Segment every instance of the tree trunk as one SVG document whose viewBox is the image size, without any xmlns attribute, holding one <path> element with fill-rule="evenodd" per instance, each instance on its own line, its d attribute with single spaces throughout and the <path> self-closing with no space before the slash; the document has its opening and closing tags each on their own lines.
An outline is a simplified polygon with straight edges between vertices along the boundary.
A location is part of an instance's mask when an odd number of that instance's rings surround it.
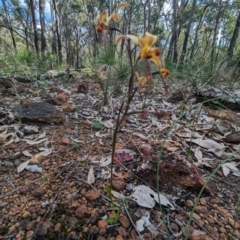
<svg viewBox="0 0 240 240">
<path fill-rule="evenodd" d="M 11 35 L 12 41 L 15 51 L 16 51 L 16 43 L 15 38 L 13 32 L 13 30 L 10 17 L 9 14 L 10 10 L 9 12 L 8 5 L 8 0 L 6 1 L 7 0 L 2 0 L 3 5 L 7 20 L 7 24 L 8 24 L 7 28 L 9 29 Z"/>
<path fill-rule="evenodd" d="M 180 64 L 183 64 L 186 53 L 188 41 L 190 31 L 193 19 L 194 12 L 196 7 L 196 4 L 197 0 L 193 0 L 192 5 L 190 16 L 187 28 L 185 34 L 185 36 L 183 44 L 182 52 L 180 58 Z"/>
<path fill-rule="evenodd" d="M 216 18 L 216 24 L 215 22 L 213 37 L 211 51 L 211 59 L 212 69 L 213 71 L 214 62 L 214 58 L 215 50 L 216 40 L 218 33 L 219 23 L 222 12 L 221 9 L 222 11 L 222 0 L 220 0 L 219 5 L 219 6 Z"/>
<path fill-rule="evenodd" d="M 62 61 L 62 45 L 61 38 L 59 30 L 59 25 L 57 13 L 56 3 L 55 0 L 52 0 L 54 10 L 55 14 L 55 20 L 57 40 L 58 50 L 58 54 L 59 62 L 61 65 Z"/>
<path fill-rule="evenodd" d="M 44 0 L 39 0 L 39 14 L 41 29 L 41 50 L 42 54 L 44 54 L 47 46 L 46 42 L 45 31 L 46 33 L 45 22 L 45 5 L 46 1 Z"/>
<path fill-rule="evenodd" d="M 36 20 L 34 5 L 34 0 L 30 0 L 30 5 L 32 17 L 32 21 L 34 33 L 34 42 L 37 55 L 39 55 L 38 37 L 37 27 Z"/>
<path fill-rule="evenodd" d="M 230 42 L 230 44 L 228 48 L 228 56 L 231 58 L 233 55 L 233 51 L 236 44 L 236 42 L 238 38 L 240 30 L 240 12 L 239 12 L 236 22 L 235 28 L 231 39 Z"/>
<path fill-rule="evenodd" d="M 195 49 L 197 45 L 198 41 L 198 35 L 199 31 L 201 28 L 203 24 L 203 20 L 204 14 L 206 10 L 209 6 L 211 6 L 212 1 L 206 5 L 203 9 L 203 11 L 197 26 L 196 29 L 193 43 L 191 47 L 190 59 L 192 60 L 194 55 Z"/>
<path fill-rule="evenodd" d="M 177 14 L 178 4 L 178 0 L 173 0 L 173 24 L 171 40 L 170 41 L 170 45 L 168 53 L 167 58 L 171 59 L 176 63 L 178 59 L 177 45 L 178 41 L 178 32 L 177 25 L 178 27 Z"/>
</svg>

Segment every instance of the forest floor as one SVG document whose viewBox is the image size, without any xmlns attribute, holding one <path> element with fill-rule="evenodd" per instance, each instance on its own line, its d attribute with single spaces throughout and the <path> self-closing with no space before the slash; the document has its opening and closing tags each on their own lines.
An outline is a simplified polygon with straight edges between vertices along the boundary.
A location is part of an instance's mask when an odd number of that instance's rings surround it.
<svg viewBox="0 0 240 240">
<path fill-rule="evenodd" d="M 240 221 L 239 217 L 240 193 L 238 162 L 240 158 L 238 151 L 240 148 L 238 111 L 215 108 L 211 106 L 203 106 L 194 96 L 186 98 L 188 89 L 177 97 L 176 86 L 170 88 L 170 94 L 166 95 L 161 87 L 147 94 L 137 92 L 126 119 L 123 123 L 117 137 L 116 149 L 118 150 L 113 169 L 113 203 L 117 205 L 126 199 L 123 205 L 116 208 L 122 210 L 117 223 L 107 223 L 106 220 L 113 217 L 113 208 L 105 186 L 110 186 L 110 164 L 112 148 L 112 135 L 116 117 L 123 95 L 111 94 L 108 105 L 102 107 L 103 95 L 99 84 L 90 79 L 82 83 L 81 77 L 76 81 L 68 83 L 55 79 L 41 90 L 33 84 L 16 83 L 16 89 L 6 88 L 0 84 L 0 203 L 0 239 L 95 239 L 99 240 L 110 239 L 178 239 L 206 240 L 213 239 L 240 239 Z M 20 99 L 21 104 L 48 100 L 64 113 L 65 120 L 61 123 L 23 121 L 22 125 L 13 115 L 12 109 L 19 104 Z M 161 202 L 155 195 L 158 184 L 162 195 Z M 206 180 L 210 180 L 200 196 L 199 193 Z M 84 89 L 83 93 L 77 93 L 79 84 Z M 188 223 L 190 225 L 188 238 L 186 237 Z M 160 167 L 158 175 L 158 162 Z"/>
</svg>

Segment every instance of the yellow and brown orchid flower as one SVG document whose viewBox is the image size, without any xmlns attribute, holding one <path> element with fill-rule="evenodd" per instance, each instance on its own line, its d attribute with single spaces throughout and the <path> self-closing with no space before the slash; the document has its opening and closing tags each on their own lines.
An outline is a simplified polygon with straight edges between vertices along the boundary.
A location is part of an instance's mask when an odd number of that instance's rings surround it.
<svg viewBox="0 0 240 240">
<path fill-rule="evenodd" d="M 139 59 L 142 58 L 150 59 L 154 61 L 158 62 L 157 58 L 160 54 L 160 49 L 158 48 L 152 48 L 154 44 L 155 44 L 157 40 L 157 36 L 155 35 L 153 35 L 148 32 L 146 32 L 142 37 L 138 37 L 134 35 L 121 35 L 117 37 L 116 41 L 118 42 L 121 40 L 126 37 L 131 39 L 134 43 L 141 47 L 139 55 Z"/>
<path fill-rule="evenodd" d="M 138 87 L 142 87 L 145 83 L 151 79 L 151 76 L 150 75 L 146 76 L 144 76 L 140 77 L 138 73 L 139 72 L 135 72 L 135 75 L 138 81 Z"/>
<path fill-rule="evenodd" d="M 115 13 L 112 13 L 109 17 L 105 11 L 101 13 L 100 12 L 99 20 L 98 18 L 99 24 L 96 28 L 96 31 L 100 33 L 101 32 L 104 30 L 108 29 L 109 27 L 109 25 L 112 19 L 115 22 L 119 22 L 120 20 L 120 15 Z M 121 8 L 130 6 L 129 4 L 125 3 L 120 3 L 116 8 L 115 10 L 117 10 Z"/>
<path fill-rule="evenodd" d="M 161 69 L 160 70 L 160 74 L 165 77 L 169 75 L 170 75 L 170 71 L 168 69 L 164 68 L 163 68 Z"/>
</svg>

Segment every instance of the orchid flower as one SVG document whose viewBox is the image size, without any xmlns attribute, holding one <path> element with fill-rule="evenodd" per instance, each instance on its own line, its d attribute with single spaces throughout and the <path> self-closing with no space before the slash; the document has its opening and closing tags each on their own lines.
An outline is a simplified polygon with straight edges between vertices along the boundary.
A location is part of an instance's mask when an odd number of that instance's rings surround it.
<svg viewBox="0 0 240 240">
<path fill-rule="evenodd" d="M 160 49 L 158 48 L 152 48 L 154 44 L 155 44 L 157 40 L 157 36 L 155 35 L 153 35 L 148 32 L 146 32 L 142 37 L 138 37 L 134 35 L 121 35 L 117 37 L 116 41 L 118 42 L 124 38 L 126 37 L 131 39 L 134 43 L 141 47 L 141 49 L 139 55 L 139 59 L 142 58 L 150 59 L 156 62 L 156 64 L 160 64 L 159 61 L 158 57 L 160 54 Z"/>
<path fill-rule="evenodd" d="M 100 12 L 99 20 L 98 18 L 99 24 L 96 28 L 96 31 L 100 33 L 101 32 L 104 30 L 108 29 L 109 27 L 109 25 L 112 19 L 115 22 L 119 22 L 120 20 L 120 15 L 118 14 L 112 13 L 109 17 L 105 11 L 101 13 Z M 129 4 L 125 3 L 120 3 L 116 8 L 115 10 L 119 10 L 117 9 L 130 6 Z"/>
<path fill-rule="evenodd" d="M 151 76 L 150 75 L 146 76 L 144 76 L 140 77 L 138 73 L 139 72 L 135 72 L 135 75 L 139 83 L 138 82 L 138 87 L 142 87 L 147 81 L 151 79 Z"/>
</svg>

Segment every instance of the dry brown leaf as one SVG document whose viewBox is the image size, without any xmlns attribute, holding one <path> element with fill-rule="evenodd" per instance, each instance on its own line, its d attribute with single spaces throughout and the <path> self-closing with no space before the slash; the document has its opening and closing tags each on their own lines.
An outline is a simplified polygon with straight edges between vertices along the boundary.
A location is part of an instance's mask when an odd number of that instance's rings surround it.
<svg viewBox="0 0 240 240">
<path fill-rule="evenodd" d="M 228 120 L 233 122 L 238 121 L 239 121 L 239 116 L 235 113 L 232 111 L 228 109 L 215 110 L 209 109 L 208 110 L 208 116 L 212 117 L 217 118 Z"/>
<path fill-rule="evenodd" d="M 93 184 L 95 181 L 94 173 L 93 168 L 93 166 L 91 166 L 88 174 L 87 180 L 88 184 Z"/>
</svg>

